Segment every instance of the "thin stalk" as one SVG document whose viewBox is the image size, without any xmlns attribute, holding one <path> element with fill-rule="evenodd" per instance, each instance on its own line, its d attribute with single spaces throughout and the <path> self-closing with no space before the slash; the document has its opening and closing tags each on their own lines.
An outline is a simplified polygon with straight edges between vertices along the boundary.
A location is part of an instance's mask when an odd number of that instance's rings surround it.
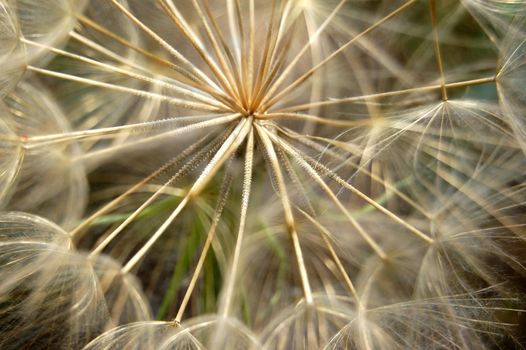
<svg viewBox="0 0 526 350">
<path fill-rule="evenodd" d="M 118 85 L 103 82 L 87 78 L 84 78 L 73 75 L 40 68 L 29 65 L 26 69 L 40 74 L 89 85 L 107 89 L 113 91 L 123 92 L 144 98 L 157 100 L 171 104 L 185 109 L 201 111 L 222 113 L 226 111 L 225 109 L 195 102 L 188 101 L 156 93 L 141 90 Z"/>
<path fill-rule="evenodd" d="M 438 28 L 438 24 L 436 10 L 436 5 L 435 0 L 429 0 L 429 7 L 431 16 L 432 28 L 433 43 L 435 55 L 437 66 L 440 76 L 442 100 L 447 102 L 448 98 L 446 87 L 444 71 L 443 62 L 440 49 L 439 37 Z"/>
<path fill-rule="evenodd" d="M 177 65 L 170 61 L 152 53 L 134 44 L 112 32 L 88 18 L 82 15 L 78 15 L 78 21 L 87 26 L 126 47 L 133 50 L 156 63 L 171 69 L 187 80 L 183 82 L 189 84 L 201 90 L 206 91 L 211 94 L 215 90 L 208 86 L 207 83 L 194 74 Z M 71 32 L 70 35 L 77 40 L 85 44 L 88 42 L 90 43 L 88 46 L 98 45 L 80 34 L 75 32 Z"/>
<path fill-rule="evenodd" d="M 277 32 L 266 47 L 269 51 L 264 55 L 265 65 L 260 73 L 260 80 L 255 89 L 256 93 L 252 103 L 252 109 L 258 109 L 262 111 L 261 106 L 261 101 L 267 94 L 268 90 L 272 85 L 290 53 L 295 31 L 300 17 L 299 15 L 293 18 L 290 25 L 286 26 L 288 18 L 291 14 L 292 0 L 287 0 L 282 6 L 280 13 L 281 20 L 277 29 Z"/>
<path fill-rule="evenodd" d="M 165 189 L 173 183 L 175 176 L 167 181 L 161 186 L 145 201 L 131 214 L 119 225 L 114 229 L 111 232 L 106 238 L 93 249 L 89 255 L 89 257 L 96 256 L 101 253 L 104 248 L 112 241 L 134 220 L 152 203 L 157 199 L 160 195 L 165 193 Z"/>
<path fill-rule="evenodd" d="M 232 87 L 236 87 L 235 79 L 227 63 L 226 58 L 221 49 L 211 26 L 198 0 L 192 0 L 195 9 L 205 29 L 206 34 L 211 44 L 214 51 L 215 55 L 219 62 L 219 64 L 229 83 Z M 234 100 L 238 100 L 239 98 L 235 89 L 231 89 L 234 93 L 232 96 Z"/>
<path fill-rule="evenodd" d="M 266 112 L 266 111 L 261 104 L 262 100 L 267 96 L 268 87 L 269 88 L 276 77 L 280 72 L 280 70 L 285 62 L 290 53 L 291 46 L 293 42 L 294 36 L 294 32 L 296 29 L 297 21 L 293 21 L 292 30 L 288 33 L 286 38 L 276 59 L 274 63 L 274 54 L 271 58 L 272 60 L 269 66 L 270 70 L 266 76 L 261 87 L 257 90 L 254 98 L 252 102 L 252 109 L 262 112 Z"/>
<path fill-rule="evenodd" d="M 165 172 L 170 168 L 177 164 L 196 150 L 205 145 L 209 138 L 207 135 L 194 144 L 188 147 L 184 150 L 176 157 L 169 161 L 152 173 L 144 178 L 136 184 L 95 212 L 86 219 L 80 224 L 67 234 L 72 237 L 75 237 L 78 233 L 82 232 L 85 228 L 92 224 L 96 219 L 110 211 L 118 205 L 131 194 L 135 192 L 152 180 Z"/>
<path fill-rule="evenodd" d="M 206 236 L 207 237 L 204 244 L 195 269 L 192 276 L 173 322 L 179 324 L 181 321 L 192 293 L 195 287 L 198 278 L 202 269 L 212 242 L 215 236 L 216 230 L 224 208 L 226 204 L 232 180 L 232 176 L 228 175 L 224 178 L 219 197 L 213 216 L 211 224 Z"/>
<path fill-rule="evenodd" d="M 437 90 L 441 89 L 442 85 L 440 84 L 426 86 L 406 89 L 373 94 L 336 99 L 314 102 L 277 109 L 272 113 L 280 113 L 297 112 L 303 110 L 307 110 L 313 107 L 317 107 L 335 105 L 346 103 L 350 103 L 364 100 L 381 98 L 413 93 Z M 445 88 L 461 88 L 470 86 L 495 82 L 495 76 L 491 76 L 482 78 L 445 84 Z"/>
<path fill-rule="evenodd" d="M 116 228 L 111 231 L 110 234 L 89 254 L 92 256 L 99 254 L 109 243 L 117 237 L 119 233 L 141 214 L 155 200 L 162 194 L 165 194 L 168 187 L 178 180 L 181 177 L 188 174 L 193 169 L 206 159 L 209 153 L 218 149 L 216 143 L 211 143 L 203 147 L 172 176 L 162 186 L 158 187 L 150 197 L 145 201 Z"/>
<path fill-rule="evenodd" d="M 248 93 L 249 86 L 248 79 L 248 66 L 247 43 L 245 30 L 245 26 L 243 24 L 243 17 L 241 11 L 241 6 L 239 0 L 233 0 L 233 6 L 235 14 L 235 20 L 237 27 L 237 32 L 239 36 L 239 45 L 240 43 L 239 52 L 240 56 L 239 57 L 240 67 L 239 65 L 241 79 L 242 81 L 240 93 L 241 98 L 244 109 L 248 110 L 249 106 Z M 233 35 L 236 32 L 232 32 Z"/>
<path fill-rule="evenodd" d="M 174 127 L 176 125 L 185 121 L 185 117 L 177 117 L 164 119 L 155 121 L 143 122 L 114 127 L 109 127 L 67 132 L 56 134 L 33 136 L 24 139 L 24 149 L 31 149 L 46 146 L 53 144 L 60 143 L 77 141 L 95 138 L 99 140 L 108 137 L 118 137 L 122 135 L 149 133 L 156 129 L 163 130 L 169 129 L 162 134 L 177 132 L 179 133 L 183 130 L 188 132 L 194 130 L 196 126 L 199 128 L 204 128 L 217 125 L 237 119 L 237 115 L 223 117 L 211 116 L 212 119 L 184 126 Z M 191 119 L 195 119 L 192 115 Z"/>
<path fill-rule="evenodd" d="M 360 303 L 360 298 L 352 281 L 343 264 L 337 254 L 329 238 L 331 238 L 332 234 L 317 220 L 313 217 L 301 209 L 297 208 L 310 222 L 314 224 L 320 233 L 320 237 L 323 239 L 324 243 L 329 250 L 330 254 L 344 280 L 347 287 L 358 304 Z"/>
<path fill-rule="evenodd" d="M 401 13 L 415 3 L 417 0 L 410 0 L 398 8 L 369 27 L 357 35 L 341 46 L 327 57 L 297 79 L 280 92 L 277 94 L 268 94 L 266 99 L 263 102 L 263 110 L 265 110 L 290 93 L 301 85 L 306 81 L 317 71 L 324 66 L 334 58 L 345 50 L 362 37 L 369 33 L 390 19 Z"/>
<path fill-rule="evenodd" d="M 246 137 L 251 127 L 251 121 L 248 123 L 248 118 L 244 118 L 236 127 L 214 156 L 194 183 L 184 198 L 152 236 L 130 260 L 126 264 L 122 269 L 123 273 L 129 272 L 144 256 L 162 235 L 192 198 L 198 195 L 211 179 L 230 155 L 236 150 Z"/>
<path fill-rule="evenodd" d="M 348 143 L 328 138 L 312 136 L 305 136 L 297 133 L 291 130 L 280 127 L 280 131 L 287 136 L 312 149 L 321 153 L 327 153 L 334 158 L 342 162 L 342 166 L 345 164 L 349 164 L 358 171 L 370 177 L 374 181 L 382 185 L 387 189 L 395 194 L 422 214 L 427 217 L 429 217 L 429 213 L 421 206 L 402 192 L 398 190 L 397 186 L 381 178 L 368 170 L 364 167 L 352 161 L 352 158 L 332 151 L 323 146 L 308 139 L 318 140 L 334 146 L 347 152 L 349 152 L 356 156 L 359 156 L 363 150 L 355 145 L 351 145 Z"/>
<path fill-rule="evenodd" d="M 255 122 L 256 130 L 264 148 L 267 153 L 271 167 L 276 177 L 280 197 L 284 211 L 288 232 L 292 242 L 292 246 L 296 257 L 304 294 L 307 303 L 312 305 L 313 301 L 312 293 L 300 243 L 298 238 L 298 234 L 296 230 L 296 226 L 283 176 L 272 142 L 269 138 L 269 133 Z"/>
<path fill-rule="evenodd" d="M 309 37 L 309 41 L 302 47 L 295 57 L 282 72 L 279 77 L 270 88 L 268 92 L 267 96 L 272 96 L 289 75 L 303 56 L 318 39 L 318 38 L 324 31 L 340 10 L 347 0 L 341 0 L 335 8 L 331 12 L 329 15 L 312 36 Z M 265 98 L 262 103 L 266 102 Z"/>
<path fill-rule="evenodd" d="M 114 6 L 134 23 L 138 27 L 147 34 L 154 40 L 162 47 L 166 50 L 186 67 L 201 79 L 207 84 L 212 87 L 216 90 L 221 92 L 222 90 L 204 73 L 191 62 L 172 46 L 130 12 L 126 7 L 121 4 L 116 0 L 110 0 Z"/>
<path fill-rule="evenodd" d="M 164 10 L 167 14 L 169 18 L 173 21 L 202 59 L 209 67 L 223 89 L 229 96 L 234 96 L 231 86 L 223 73 L 219 68 L 210 55 L 207 53 L 199 39 L 185 20 L 174 4 L 172 0 L 158 0 Z"/>
<path fill-rule="evenodd" d="M 311 178 L 313 178 L 346 217 L 349 222 L 357 231 L 360 235 L 381 259 L 385 259 L 388 257 L 383 250 L 378 244 L 361 225 L 349 212 L 326 183 L 322 179 L 315 169 L 310 166 L 307 162 L 303 160 L 303 156 L 297 153 L 293 148 L 289 146 L 274 135 L 267 131 L 264 131 L 273 142 L 291 156 L 298 162 Z"/>
<path fill-rule="evenodd" d="M 252 129 L 248 136 L 245 157 L 244 179 L 243 182 L 241 208 L 239 222 L 239 226 L 234 253 L 229 271 L 228 281 L 226 286 L 224 302 L 219 313 L 224 317 L 229 316 L 234 290 L 235 282 L 237 278 L 238 268 L 245 231 L 246 221 L 251 189 L 253 167 L 254 147 L 254 138 L 253 131 Z"/>
<path fill-rule="evenodd" d="M 249 34 L 248 57 L 247 77 L 248 85 L 248 96 L 247 96 L 249 104 L 253 97 L 254 93 L 253 89 L 254 85 L 254 80 L 255 58 L 255 33 L 256 29 L 255 18 L 255 5 L 254 0 L 249 0 Z M 250 105 L 247 107 L 250 108 Z"/>
<path fill-rule="evenodd" d="M 348 127 L 370 125 L 376 121 L 372 119 L 366 119 L 353 121 L 347 120 L 338 119 L 321 117 L 322 116 L 300 113 L 290 113 L 272 112 L 270 113 L 260 114 L 256 115 L 256 119 L 266 120 L 281 119 L 296 119 L 314 122 L 320 124 L 343 127 Z"/>
<path fill-rule="evenodd" d="M 339 184 L 371 205 L 391 219 L 408 229 L 412 233 L 429 244 L 434 243 L 434 240 L 415 227 L 399 217 L 356 188 L 345 181 L 329 169 L 307 156 L 299 153 L 287 143 L 273 135 L 269 134 L 269 136 L 287 152 L 296 159 L 299 163 L 324 189 L 330 193 L 334 194 L 327 185 L 321 178 L 315 168 L 321 169 L 323 173 L 327 174 L 331 179 Z M 348 213 L 340 202 L 340 208 L 344 210 Z M 339 202 L 339 200 L 334 196 L 335 199 Z"/>
<path fill-rule="evenodd" d="M 229 63 L 230 67 L 230 71 L 234 77 L 236 84 L 236 88 L 235 90 L 236 94 L 236 98 L 241 99 L 240 93 L 242 86 L 241 76 L 238 67 L 239 66 L 230 47 L 227 43 L 223 34 L 222 30 L 216 20 L 214 15 L 211 10 L 208 4 L 208 0 L 204 0 L 204 8 L 208 18 L 214 30 L 214 32 L 217 36 L 225 53 Z"/>
<path fill-rule="evenodd" d="M 267 34 L 265 40 L 264 47 L 262 53 L 262 57 L 260 62 L 258 71 L 256 75 L 256 79 L 255 84 L 253 90 L 253 94 L 251 110 L 254 109 L 254 98 L 258 93 L 268 68 L 270 45 L 274 37 L 273 33 L 274 31 L 274 22 L 276 15 L 276 0 L 271 0 L 271 13 L 268 24 L 267 29 Z"/>
<path fill-rule="evenodd" d="M 104 69 L 127 76 L 134 79 L 145 82 L 171 90 L 185 96 L 199 101 L 206 104 L 225 110 L 227 110 L 227 107 L 219 103 L 215 100 L 199 94 L 197 94 L 189 90 L 167 82 L 159 79 L 153 78 L 140 74 L 115 66 L 94 60 L 84 56 L 79 55 L 66 51 L 42 44 L 28 40 L 24 38 L 20 40 L 27 44 L 45 49 L 56 54 L 67 57 Z"/>
<path fill-rule="evenodd" d="M 88 163 L 91 160 L 107 157 L 117 152 L 121 152 L 140 145 L 143 146 L 153 142 L 160 142 L 165 140 L 165 138 L 172 137 L 199 130 L 205 128 L 226 124 L 234 121 L 242 117 L 238 114 L 233 114 L 231 115 L 217 117 L 213 119 L 185 126 L 172 130 L 167 131 L 157 135 L 141 138 L 140 140 L 120 145 L 113 146 L 100 150 L 93 151 L 79 156 L 76 160 L 81 160 Z"/>
</svg>

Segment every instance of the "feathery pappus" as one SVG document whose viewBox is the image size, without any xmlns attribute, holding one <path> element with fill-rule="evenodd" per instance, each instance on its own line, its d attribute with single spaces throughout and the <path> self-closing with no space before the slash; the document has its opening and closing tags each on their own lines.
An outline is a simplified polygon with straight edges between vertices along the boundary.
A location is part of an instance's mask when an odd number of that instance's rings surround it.
<svg viewBox="0 0 526 350">
<path fill-rule="evenodd" d="M 522 348 L 526 346 L 524 313 L 526 289 L 526 2 L 511 0 L 0 0 L 0 348 L 7 349 L 492 349 Z"/>
</svg>

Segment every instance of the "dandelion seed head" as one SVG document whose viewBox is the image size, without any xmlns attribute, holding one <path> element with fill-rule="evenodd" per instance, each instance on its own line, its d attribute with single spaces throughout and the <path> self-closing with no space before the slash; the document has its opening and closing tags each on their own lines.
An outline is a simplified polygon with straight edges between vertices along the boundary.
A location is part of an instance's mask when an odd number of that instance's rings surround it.
<svg viewBox="0 0 526 350">
<path fill-rule="evenodd" d="M 86 202 L 87 190 L 87 181 L 84 167 L 74 159 L 80 154 L 77 145 L 47 144 L 44 139 L 41 147 L 24 149 L 24 142 L 19 142 L 20 149 L 21 172 L 16 182 L 16 186 L 12 186 L 13 194 L 11 200 L 8 204 L 8 208 L 15 210 L 28 211 L 44 216 L 67 229 L 73 225 L 81 218 Z M 36 81 L 30 81 L 20 83 L 4 100 L 8 113 L 6 120 L 17 135 L 23 135 L 27 138 L 70 131 L 67 120 L 60 108 L 50 95 L 48 91 Z"/>
<path fill-rule="evenodd" d="M 22 157 L 22 149 L 16 133 L 9 127 L 9 125 L 2 120 L 0 120 L 0 131 L 4 140 L 0 142 L 5 150 L 6 152 L 0 156 L 0 164 L 3 170 L 0 174 L 0 184 L 1 188 L 0 193 L 0 199 L 3 203 L 7 201 L 12 190 L 14 184 L 16 180 L 16 176 L 20 168 Z M 0 113 L 5 116 L 9 113 L 3 102 L 0 106 Z"/>
<path fill-rule="evenodd" d="M 41 346 L 65 344 L 92 349 L 121 348 L 154 349 L 222 349 L 387 348 L 476 349 L 513 343 L 513 323 L 519 312 L 520 279 L 524 274 L 524 174 L 526 168 L 522 111 L 524 6 L 518 2 L 497 0 L 427 1 L 201 0 L 120 0 L 0 1 L 0 39 L 8 49 L 0 49 L 0 73 L 0 95 L 6 108 L 0 128 L 8 153 L 0 153 L 7 170 L 0 174 L 5 207 L 38 213 L 64 228 L 21 214 L 6 214 L 4 241 L 0 242 L 0 270 L 7 283 L 4 291 L 16 312 L 3 311 L 8 317 L 23 316 L 10 331 L 38 340 L 48 333 L 29 322 L 30 310 L 41 310 L 43 324 L 59 319 L 70 326 Z M 46 239 L 54 234 L 67 238 L 67 245 Z M 81 324 L 90 326 L 84 334 L 78 329 Z"/>
<path fill-rule="evenodd" d="M 303 301 L 292 307 L 282 310 L 271 324 L 262 332 L 263 345 L 263 349 L 282 348 L 294 349 L 315 348 L 322 348 L 329 343 L 333 337 L 337 335 L 340 330 L 353 321 L 355 313 L 353 305 L 343 298 L 341 300 L 333 299 L 328 300 L 321 296 L 316 296 L 314 304 L 308 304 Z"/>
<path fill-rule="evenodd" d="M 20 212 L 7 212 L 0 215 L 0 231 L 1 261 L 0 276 L 3 280 L 1 290 L 3 303 L 0 312 L 2 316 L 1 327 L 7 337 L 2 339 L 0 343 L 7 348 L 16 347 L 31 343 L 33 347 L 45 349 L 52 347 L 80 347 L 105 330 L 121 324 L 150 318 L 150 310 L 141 291 L 133 277 L 122 274 L 120 265 L 108 257 L 100 256 L 93 258 L 87 256 L 72 249 L 71 237 L 58 226 L 40 217 Z"/>
<path fill-rule="evenodd" d="M 60 246 L 68 247 L 71 243 L 70 239 L 65 231 L 61 228 L 48 220 L 38 216 L 21 212 L 4 212 L 0 215 L 1 233 L 1 241 L 5 243 L 20 241 L 24 241 L 49 242 L 54 243 Z"/>
<path fill-rule="evenodd" d="M 188 320 L 183 324 L 176 324 L 168 322 L 146 322 L 134 323 L 116 328 L 100 336 L 88 344 L 84 349 L 90 350 L 101 349 L 119 349 L 123 347 L 133 349 L 200 349 L 204 348 L 217 349 L 225 348 L 234 349 L 258 349 L 262 347 L 254 335 L 235 319 L 224 319 L 207 316 Z"/>
</svg>

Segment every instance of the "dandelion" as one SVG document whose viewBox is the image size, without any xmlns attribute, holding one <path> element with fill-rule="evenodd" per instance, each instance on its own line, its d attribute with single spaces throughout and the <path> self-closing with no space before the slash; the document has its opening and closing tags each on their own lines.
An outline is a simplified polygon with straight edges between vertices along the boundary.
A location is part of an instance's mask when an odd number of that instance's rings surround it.
<svg viewBox="0 0 526 350">
<path fill-rule="evenodd" d="M 43 216 L 67 229 L 75 224 L 81 218 L 86 205 L 87 191 L 87 184 L 86 175 L 83 165 L 75 160 L 80 155 L 80 151 L 76 145 L 58 144 L 23 150 L 23 159 L 9 205 L 11 209 L 23 211 L 31 211 Z M 6 106 L 9 126 L 17 134 L 26 137 L 36 137 L 42 135 L 69 132 L 69 124 L 58 106 L 45 88 L 39 85 L 37 81 L 30 80 L 21 82 L 15 88 L 4 100 Z"/>
<path fill-rule="evenodd" d="M 256 349 L 261 348 L 258 339 L 237 320 L 233 319 L 223 319 L 218 325 L 217 318 L 200 317 L 187 322 L 184 327 L 175 325 L 169 322 L 152 322 L 134 323 L 120 327 L 99 337 L 86 346 L 85 349 L 118 349 L 122 348 L 139 349 L 200 349 L 204 348 L 217 349 L 225 348 L 232 349 Z"/>
<path fill-rule="evenodd" d="M 40 239 L 22 243 L 10 237 L 0 253 L 5 257 L 6 278 L 25 285 L 29 296 L 16 305 L 67 315 L 75 340 L 55 343 L 83 346 L 87 349 L 150 348 L 274 349 L 335 348 L 487 348 L 513 343 L 513 323 L 524 304 L 514 280 L 524 276 L 524 132 L 522 87 L 524 83 L 524 5 L 519 2 L 410 0 L 376 2 L 289 0 L 277 1 L 139 0 L 18 1 L 0 2 L 1 40 L 10 44 L 0 86 L 6 111 L 0 130 L 7 150 L 1 159 L 7 170 L 1 177 L 5 207 L 38 213 L 61 225 L 69 243 L 65 248 Z M 54 290 L 64 268 L 72 277 L 56 289 L 72 303 L 98 300 L 93 306 L 105 305 L 107 314 L 71 311 L 70 305 L 32 299 L 43 290 Z M 40 328 L 26 322 L 12 328 L 17 337 L 41 339 Z M 152 321 L 134 272 L 161 321 Z M 77 324 L 93 322 L 90 332 L 78 337 Z M 22 271 L 44 278 L 26 283 Z M 29 254 L 11 267 L 18 254 Z M 21 51 L 24 65 L 15 61 Z"/>
<path fill-rule="evenodd" d="M 7 212 L 0 215 L 1 248 L 0 258 L 1 264 L 0 275 L 2 279 L 0 312 L 2 320 L 0 326 L 4 335 L 0 343 L 5 348 L 31 347 L 40 349 L 55 348 L 76 348 L 83 345 L 106 329 L 114 327 L 121 319 L 124 323 L 150 317 L 149 309 L 133 278 L 122 275 L 110 258 L 89 259 L 71 249 L 71 240 L 64 231 L 55 225 L 39 217 L 19 212 Z"/>
</svg>

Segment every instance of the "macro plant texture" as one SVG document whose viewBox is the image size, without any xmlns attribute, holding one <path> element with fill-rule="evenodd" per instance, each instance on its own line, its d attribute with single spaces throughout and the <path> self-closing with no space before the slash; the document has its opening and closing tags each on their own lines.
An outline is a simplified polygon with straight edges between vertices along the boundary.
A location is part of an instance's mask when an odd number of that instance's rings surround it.
<svg viewBox="0 0 526 350">
<path fill-rule="evenodd" d="M 519 0 L 0 0 L 0 349 L 8 349 L 466 349 L 521 349 L 525 347 L 526 241 L 526 2 Z"/>
</svg>

